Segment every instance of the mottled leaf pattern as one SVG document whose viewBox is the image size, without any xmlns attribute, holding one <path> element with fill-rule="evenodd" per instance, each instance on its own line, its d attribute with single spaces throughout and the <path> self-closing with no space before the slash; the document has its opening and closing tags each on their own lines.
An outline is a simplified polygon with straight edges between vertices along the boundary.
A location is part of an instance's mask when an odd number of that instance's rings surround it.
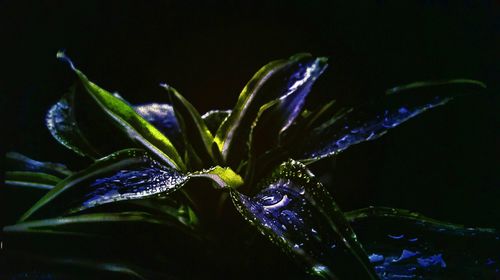
<svg viewBox="0 0 500 280">
<path fill-rule="evenodd" d="M 284 163 L 275 170 L 270 178 L 263 180 L 260 185 L 260 192 L 253 196 L 248 196 L 233 190 L 231 196 L 235 205 L 244 218 L 259 229 L 262 233 L 286 252 L 297 258 L 311 273 L 319 275 L 329 279 L 343 278 L 360 279 L 376 279 L 375 274 L 362 247 L 342 213 L 326 190 L 322 186 L 303 165 L 295 161 L 289 161 Z"/>
</svg>

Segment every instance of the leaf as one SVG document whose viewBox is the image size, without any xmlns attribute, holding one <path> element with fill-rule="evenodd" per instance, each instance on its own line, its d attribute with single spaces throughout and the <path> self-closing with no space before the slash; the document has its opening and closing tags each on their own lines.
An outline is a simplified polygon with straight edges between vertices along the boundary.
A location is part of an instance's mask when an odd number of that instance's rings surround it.
<svg viewBox="0 0 500 280">
<path fill-rule="evenodd" d="M 282 145 L 282 135 L 292 124 L 302 111 L 307 96 L 316 80 L 323 72 L 327 68 L 326 58 L 318 58 L 313 61 L 304 65 L 294 74 L 295 82 L 291 84 L 287 93 L 281 97 L 267 103 L 260 108 L 256 118 L 251 126 L 249 141 L 248 145 L 249 153 L 249 162 L 247 170 L 247 178 L 252 177 L 255 162 L 257 158 L 267 152 L 270 152 L 275 149 L 280 149 Z M 277 157 L 275 160 L 279 160 L 281 162 L 284 158 Z"/>
<path fill-rule="evenodd" d="M 56 185 L 61 181 L 61 179 L 53 175 L 38 172 L 20 171 L 6 171 L 5 174 L 5 183 L 8 185 L 29 187 L 48 190 L 52 189 Z"/>
<path fill-rule="evenodd" d="M 185 138 L 185 142 L 190 144 L 193 148 L 196 155 L 200 158 L 203 163 L 217 163 L 221 156 L 213 154 L 212 145 L 214 138 L 199 113 L 190 102 L 185 99 L 176 89 L 163 83 L 162 86 L 168 92 L 171 99 L 176 117 L 179 121 L 182 133 Z"/>
<path fill-rule="evenodd" d="M 146 120 L 154 126 L 172 142 L 179 152 L 181 150 L 185 147 L 184 146 L 183 140 L 179 124 L 177 120 L 172 106 L 168 104 L 150 103 L 151 104 L 146 104 L 134 106 L 135 111 L 140 115 Z"/>
<path fill-rule="evenodd" d="M 452 80 L 429 81 L 421 81 L 394 87 L 386 91 L 387 95 L 397 93 L 403 91 L 422 88 L 428 87 L 439 86 L 451 85 L 455 84 L 462 85 L 470 85 L 477 86 L 481 88 L 486 88 L 486 86 L 483 82 L 475 80 L 469 79 L 450 79 Z"/>
<path fill-rule="evenodd" d="M 34 215 L 54 215 L 69 214 L 78 212 L 104 204 L 125 200 L 140 199 L 160 195 L 164 196 L 179 189 L 192 177 L 207 177 L 224 187 L 237 187 L 237 183 L 242 183 L 241 178 L 228 168 L 215 167 L 205 171 L 200 171 L 194 174 L 183 174 L 173 168 L 165 166 L 151 158 L 145 151 L 138 149 L 130 149 L 120 151 L 97 161 L 88 168 L 73 175 L 60 182 L 57 186 L 40 199 L 36 204 L 23 215 L 20 221 L 24 221 Z"/>
<path fill-rule="evenodd" d="M 230 188 L 235 189 L 242 185 L 244 183 L 242 178 L 236 173 L 231 169 L 229 167 L 223 168 L 219 166 L 214 167 L 206 170 L 195 172 L 189 174 L 190 177 L 196 177 L 209 178 L 215 183 L 222 189 Z"/>
<path fill-rule="evenodd" d="M 155 194 L 160 192 L 171 191 L 177 187 L 177 184 L 181 184 L 187 179 L 175 170 L 169 167 L 164 166 L 149 157 L 144 151 L 137 149 L 130 149 L 117 152 L 97 161 L 88 168 L 72 175 L 61 182 L 43 197 L 30 209 L 23 215 L 20 221 L 24 221 L 35 213 L 44 208 L 55 208 L 51 212 L 66 211 L 73 208 L 83 209 L 112 201 L 127 199 L 134 197 L 142 197 Z M 141 174 L 142 170 L 146 175 L 153 176 L 145 181 L 140 181 L 146 177 Z M 117 180 L 116 184 L 112 184 L 112 180 Z M 124 186 L 120 180 L 124 180 Z M 155 177 L 158 181 L 154 181 Z"/>
<path fill-rule="evenodd" d="M 203 117 L 201 117 L 204 121 L 206 125 L 210 132 L 214 135 L 218 132 L 217 131 L 221 125 L 228 117 L 231 113 L 231 110 L 212 110 L 201 116 Z"/>
<path fill-rule="evenodd" d="M 287 60 L 280 60 L 271 62 L 260 69 L 247 84 L 241 93 L 236 104 L 231 114 L 219 128 L 215 138 L 215 142 L 221 151 L 224 160 L 231 166 L 237 165 L 241 159 L 247 156 L 246 147 L 249 139 L 250 127 L 255 120 L 261 107 L 267 103 L 281 97 L 293 95 L 303 89 L 302 86 L 305 81 L 309 81 L 308 75 L 311 70 L 311 65 L 318 64 L 317 60 L 308 54 L 301 54 L 293 56 Z M 287 101 L 293 104 L 299 101 L 292 98 Z M 291 119 L 298 113 L 293 111 L 288 118 Z M 289 122 L 285 120 L 285 128 Z M 281 106 L 286 106 L 285 102 Z"/>
<path fill-rule="evenodd" d="M 395 127 L 408 120 L 428 110 L 445 104 L 460 93 L 460 91 L 451 92 L 442 90 L 437 94 L 427 88 L 428 93 L 416 94 L 390 94 L 379 100 L 374 104 L 368 103 L 350 110 L 345 110 L 339 114 L 335 115 L 331 119 L 312 129 L 304 139 L 303 147 L 293 154 L 305 163 L 313 162 L 323 158 L 335 155 L 343 151 L 353 145 L 366 141 L 374 140 L 383 135 L 390 129 Z M 468 80 L 451 80 L 440 82 L 420 82 L 404 86 L 400 86 L 388 91 L 392 93 L 410 89 L 419 89 L 421 87 L 455 85 L 465 83 L 474 87 L 483 85 L 480 82 Z"/>
<path fill-rule="evenodd" d="M 500 235 L 494 229 L 467 227 L 460 225 L 439 221 L 408 210 L 383 207 L 370 207 L 349 212 L 345 215 L 358 234 L 359 239 L 364 245 L 377 272 L 386 279 L 402 278 L 425 279 L 461 279 L 466 274 L 468 278 L 493 279 L 499 276 L 498 272 L 500 260 Z"/>
<path fill-rule="evenodd" d="M 63 178 L 68 176 L 73 173 L 64 165 L 59 163 L 46 162 L 42 162 L 34 160 L 23 155 L 15 152 L 8 152 L 6 155 L 6 170 L 13 171 L 27 171 L 43 173 L 56 176 L 56 177 Z"/>
<path fill-rule="evenodd" d="M 259 231 L 286 252 L 293 256 L 300 262 L 312 273 L 330 279 L 378 279 L 363 249 L 341 211 L 328 193 L 306 168 L 302 163 L 291 160 L 279 166 L 269 178 L 263 180 L 260 184 L 260 192 L 252 196 L 248 196 L 231 189 L 231 196 L 234 204 L 243 217 L 259 229 Z"/>
<path fill-rule="evenodd" d="M 62 52 L 58 52 L 57 57 L 67 62 L 78 77 L 87 91 L 92 97 L 100 108 L 108 115 L 113 122 L 121 128 L 130 138 L 139 142 L 146 149 L 150 151 L 157 156 L 164 162 L 174 168 L 180 170 L 185 170 L 185 167 L 177 151 L 168 138 L 166 137 L 157 129 L 138 114 L 125 102 L 120 98 L 117 97 L 88 80 L 86 76 L 79 70 L 75 67 L 68 57 Z"/>
<path fill-rule="evenodd" d="M 75 87 L 72 87 L 68 93 L 64 94 L 60 101 L 51 107 L 46 116 L 46 125 L 53 137 L 64 146 L 81 156 L 87 156 L 93 159 L 98 158 L 99 154 L 82 133 L 77 124 L 74 111 L 74 103 Z"/>
<path fill-rule="evenodd" d="M 171 219 L 178 217 L 173 216 L 169 220 L 164 217 L 155 216 L 145 212 L 135 211 L 111 213 L 94 213 L 69 216 L 30 221 L 28 221 L 4 227 L 4 231 L 10 233 L 40 233 L 69 234 L 73 233 L 78 234 L 104 234 L 99 229 L 104 229 L 103 224 L 110 224 L 127 223 L 134 224 L 148 224 L 159 225 L 169 227 L 175 227 L 182 230 L 187 233 L 189 231 L 187 227 L 180 228 L 181 222 L 176 219 Z M 90 225 L 94 225 L 96 229 L 88 229 Z M 83 227 L 74 227 L 78 225 L 83 225 Z M 99 232 L 94 232 L 96 230 Z"/>
</svg>

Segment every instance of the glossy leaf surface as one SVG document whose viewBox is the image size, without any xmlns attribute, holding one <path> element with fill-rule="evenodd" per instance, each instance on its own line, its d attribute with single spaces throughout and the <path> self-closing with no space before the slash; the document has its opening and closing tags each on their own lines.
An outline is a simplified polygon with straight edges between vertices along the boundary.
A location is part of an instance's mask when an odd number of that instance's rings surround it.
<svg viewBox="0 0 500 280">
<path fill-rule="evenodd" d="M 293 95 L 297 92 L 299 92 L 308 87 L 302 87 L 312 79 L 311 73 L 312 65 L 318 64 L 317 59 L 307 54 L 301 54 L 294 56 L 287 60 L 280 60 L 272 62 L 261 68 L 247 84 L 241 93 L 236 104 L 231 114 L 221 126 L 216 134 L 215 141 L 222 153 L 224 159 L 227 160 L 230 166 L 234 166 L 237 161 L 246 157 L 247 144 L 249 140 L 250 129 L 255 120 L 258 116 L 261 107 L 269 102 L 282 97 Z M 293 103 L 294 97 L 283 104 L 284 107 L 289 102 Z M 292 119 L 297 112 L 292 112 L 288 119 Z M 285 122 L 285 127 L 287 122 L 288 118 Z"/>
<path fill-rule="evenodd" d="M 500 235 L 493 229 L 467 227 L 431 219 L 419 214 L 406 210 L 381 207 L 371 207 L 346 213 L 346 216 L 358 234 L 359 240 L 363 243 L 376 270 L 382 279 L 461 279 L 465 276 L 470 279 L 494 279 L 500 276 Z"/>
<path fill-rule="evenodd" d="M 184 98 L 176 89 L 165 84 L 162 85 L 168 93 L 174 107 L 175 115 L 180 124 L 181 130 L 185 140 L 194 150 L 195 155 L 200 158 L 203 163 L 217 163 L 215 159 L 219 159 L 221 156 L 212 154 L 218 151 L 212 149 L 213 137 L 201 116 L 191 103 Z"/>
<path fill-rule="evenodd" d="M 73 63 L 62 52 L 58 52 L 57 57 L 68 62 L 77 75 L 83 85 L 87 91 L 93 98 L 99 107 L 109 116 L 112 121 L 120 127 L 131 139 L 135 140 L 141 144 L 148 150 L 160 158 L 167 164 L 176 169 L 182 170 L 186 169 L 177 151 L 169 139 L 137 113 L 126 102 L 91 82 L 81 71 L 74 67 Z"/>
<path fill-rule="evenodd" d="M 389 90 L 389 94 L 374 104 L 368 104 L 362 105 L 339 115 L 335 115 L 329 120 L 314 128 L 308 136 L 303 149 L 297 156 L 304 162 L 309 162 L 314 161 L 337 154 L 343 151 L 353 145 L 366 141 L 374 140 L 383 135 L 389 130 L 414 117 L 432 108 L 445 104 L 458 94 L 453 90 L 450 94 L 450 90 L 438 88 L 443 91 L 439 94 L 433 94 L 432 90 L 425 88 L 431 86 L 444 86 L 464 83 L 477 89 L 477 87 L 485 87 L 482 83 L 476 81 L 464 80 L 451 80 L 440 82 L 421 82 L 405 86 L 400 86 L 393 89 Z M 398 92 L 411 89 L 413 90 L 417 89 L 431 92 L 431 94 L 422 93 L 404 94 L 397 94 Z"/>
<path fill-rule="evenodd" d="M 163 134 L 174 144 L 178 151 L 183 150 L 184 145 L 179 124 L 177 120 L 172 106 L 168 104 L 152 103 L 139 105 L 134 106 L 135 111 L 140 115 L 146 120 L 154 126 Z"/>
<path fill-rule="evenodd" d="M 79 128 L 75 117 L 74 106 L 75 87 L 72 87 L 69 92 L 64 95 L 59 102 L 52 106 L 48 112 L 46 118 L 46 125 L 53 137 L 64 146 L 72 150 L 81 156 L 87 156 L 94 159 L 99 157 L 99 154 L 82 133 Z"/>
<path fill-rule="evenodd" d="M 208 112 L 201 116 L 210 132 L 214 135 L 218 132 L 217 131 L 221 125 L 228 117 L 231 113 L 231 110 L 212 110 Z"/>
<path fill-rule="evenodd" d="M 312 273 L 330 279 L 342 279 L 346 277 L 356 279 L 373 279 L 377 278 L 360 243 L 342 213 L 326 190 L 322 186 L 303 165 L 295 161 L 288 161 L 279 166 L 270 177 L 262 181 L 259 192 L 253 196 L 248 196 L 233 190 L 231 196 L 235 205 L 244 218 L 257 228 L 274 243 L 299 261 Z"/>
</svg>

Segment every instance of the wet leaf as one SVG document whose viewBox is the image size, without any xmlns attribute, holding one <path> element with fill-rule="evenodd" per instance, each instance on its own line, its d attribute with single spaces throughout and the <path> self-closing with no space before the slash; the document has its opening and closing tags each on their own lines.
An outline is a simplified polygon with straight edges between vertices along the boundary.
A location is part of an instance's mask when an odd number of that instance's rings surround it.
<svg viewBox="0 0 500 280">
<path fill-rule="evenodd" d="M 403 278 L 424 279 L 462 279 L 466 274 L 468 278 L 479 279 L 493 279 L 499 276 L 500 260 L 500 235 L 494 229 L 480 228 L 475 228 L 439 221 L 408 210 L 383 207 L 371 207 L 345 213 L 347 218 L 358 234 L 359 239 L 363 244 L 378 274 L 384 279 L 399 279 Z"/>
<path fill-rule="evenodd" d="M 243 217 L 256 227 L 273 242 L 300 262 L 312 273 L 330 279 L 377 279 L 367 256 L 341 211 L 328 193 L 306 168 L 300 163 L 290 160 L 277 168 L 270 177 L 262 181 L 260 185 L 260 190 L 256 195 L 250 196 L 232 190 L 231 195 L 233 202 Z"/>
<path fill-rule="evenodd" d="M 177 120 L 172 106 L 168 104 L 152 103 L 148 104 L 145 104 L 134 106 L 135 111 L 140 115 L 146 120 L 154 126 L 170 140 L 174 145 L 178 151 L 182 151 L 184 149 L 184 145 L 182 136 L 179 124 Z"/>
<path fill-rule="evenodd" d="M 179 187 L 187 178 L 174 169 L 162 165 L 148 156 L 145 151 L 137 149 L 128 149 L 110 155 L 97 161 L 88 168 L 72 175 L 61 182 L 43 197 L 30 209 L 26 212 L 20 220 L 24 221 L 43 208 L 54 208 L 51 212 L 66 212 L 72 208 L 72 212 L 112 201 L 143 197 L 163 192 L 172 191 Z"/>
<path fill-rule="evenodd" d="M 454 89 L 450 93 L 450 89 L 442 89 L 443 86 L 451 85 L 472 86 L 476 92 L 479 87 L 483 88 L 483 84 L 479 82 L 470 80 L 452 80 L 440 82 L 421 82 L 394 88 L 387 92 L 393 93 L 410 89 L 414 90 L 418 89 L 427 91 L 420 94 L 414 93 L 389 94 L 375 103 L 368 103 L 350 110 L 345 110 L 340 114 L 334 115 L 331 119 L 312 129 L 307 137 L 307 141 L 303 142 L 303 147 L 299 153 L 295 154 L 303 162 L 307 163 L 338 154 L 353 145 L 366 141 L 374 140 L 383 135 L 390 129 L 428 110 L 445 104 L 455 96 L 460 95 L 463 90 Z M 438 86 L 439 94 L 426 87 Z"/>
<path fill-rule="evenodd" d="M 60 101 L 51 107 L 46 116 L 46 125 L 53 137 L 64 146 L 81 156 L 86 156 L 94 159 L 99 157 L 100 155 L 83 134 L 78 126 L 75 116 L 74 107 L 75 86 L 73 86 L 68 93 L 64 94 Z"/>
<path fill-rule="evenodd" d="M 76 73 L 86 90 L 92 97 L 100 108 L 110 117 L 110 120 L 117 125 L 132 139 L 140 143 L 146 149 L 150 151 L 157 156 L 164 162 L 174 168 L 180 170 L 185 170 L 185 167 L 177 151 L 169 139 L 137 113 L 125 102 L 120 98 L 117 97 L 88 80 L 88 79 L 81 71 L 74 67 L 73 63 L 62 52 L 58 52 L 57 57 L 69 63 L 72 70 Z"/>
<path fill-rule="evenodd" d="M 267 103 L 281 97 L 292 95 L 297 92 L 301 92 L 303 83 L 309 80 L 307 75 L 307 69 L 311 70 L 310 66 L 317 63 L 316 59 L 308 54 L 300 54 L 293 56 L 287 60 L 279 60 L 271 62 L 260 69 L 247 84 L 239 96 L 237 103 L 229 117 L 222 124 L 218 130 L 215 138 L 215 142 L 221 151 L 224 159 L 233 167 L 242 159 L 246 157 L 246 147 L 249 139 L 250 127 L 257 117 L 259 110 Z M 292 104 L 301 100 L 292 98 L 282 104 L 283 107 Z M 300 112 L 290 112 L 289 120 Z M 286 118 L 284 124 L 286 127 L 288 122 Z"/>
<path fill-rule="evenodd" d="M 42 209 L 50 215 L 57 215 L 74 213 L 104 204 L 125 200 L 140 199 L 160 195 L 166 195 L 181 188 L 191 177 L 206 177 L 223 187 L 235 187 L 242 183 L 240 177 L 228 168 L 214 167 L 210 169 L 190 174 L 183 174 L 173 168 L 163 165 L 152 158 L 144 151 L 139 149 L 128 149 L 113 154 L 97 161 L 88 168 L 73 175 L 58 183 L 56 187 L 39 200 L 32 208 L 25 213 L 21 219 L 23 221 Z"/>
<path fill-rule="evenodd" d="M 14 152 L 8 152 L 6 155 L 6 170 L 11 171 L 27 171 L 43 173 L 53 175 L 59 178 L 63 178 L 68 176 L 73 173 L 64 165 L 59 163 L 45 162 L 41 162 L 27 157 L 21 154 Z"/>
</svg>

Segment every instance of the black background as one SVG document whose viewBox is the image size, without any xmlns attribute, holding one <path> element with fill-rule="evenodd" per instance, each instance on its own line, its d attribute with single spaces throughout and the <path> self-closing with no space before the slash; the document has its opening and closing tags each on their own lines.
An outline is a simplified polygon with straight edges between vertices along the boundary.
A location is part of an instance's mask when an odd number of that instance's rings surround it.
<svg viewBox="0 0 500 280">
<path fill-rule="evenodd" d="M 322 167 L 331 170 L 333 177 L 330 188 L 342 208 L 346 210 L 371 205 L 395 206 L 418 211 L 435 218 L 468 225 L 500 227 L 500 189 L 498 173 L 499 141 L 500 15 L 500 4 L 496 1 L 372 1 L 341 3 L 334 1 L 269 1 L 265 3 L 243 1 L 239 4 L 221 1 L 216 4 L 188 1 L 2 1 L 0 12 L 2 74 L 0 79 L 4 130 L 4 149 L 18 151 L 36 159 L 67 162 L 70 166 L 79 159 L 57 144 L 44 127 L 44 117 L 47 110 L 76 79 L 67 66 L 56 60 L 55 53 L 62 48 L 89 78 L 110 91 L 117 91 L 132 103 L 165 100 L 165 94 L 157 85 L 164 81 L 178 89 L 202 112 L 215 108 L 231 108 L 244 85 L 260 67 L 271 60 L 287 57 L 300 51 L 329 57 L 330 67 L 317 83 L 310 97 L 311 103 L 315 98 L 334 97 L 343 102 L 351 103 L 382 94 L 386 89 L 399 84 L 420 80 L 470 77 L 488 84 L 488 90 L 481 94 L 466 96 L 410 121 L 378 140 L 353 147 Z M 11 200 L 4 204 L 8 214 L 10 209 L 28 207 Z"/>
</svg>

